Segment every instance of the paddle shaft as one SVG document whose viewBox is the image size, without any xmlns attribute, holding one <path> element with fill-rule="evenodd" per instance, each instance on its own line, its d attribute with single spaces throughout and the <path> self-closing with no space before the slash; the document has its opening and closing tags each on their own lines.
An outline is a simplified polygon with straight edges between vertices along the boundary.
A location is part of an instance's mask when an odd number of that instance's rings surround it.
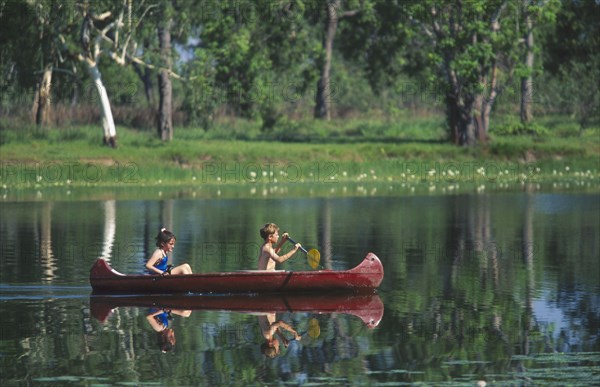
<svg viewBox="0 0 600 387">
<path fill-rule="evenodd" d="M 288 240 L 295 245 L 298 242 L 296 242 L 291 238 L 288 236 Z M 300 246 L 300 249 L 306 254 L 308 254 L 308 252 L 304 247 Z"/>
<path fill-rule="evenodd" d="M 320 254 L 317 249 L 312 249 L 308 252 L 304 247 L 300 246 L 300 248 L 306 255 L 308 262 L 308 263 L 311 267 L 311 268 L 315 269 L 318 267 L 320 259 Z M 292 243 L 297 244 L 294 240 L 289 237 L 289 234 L 287 239 Z"/>
</svg>

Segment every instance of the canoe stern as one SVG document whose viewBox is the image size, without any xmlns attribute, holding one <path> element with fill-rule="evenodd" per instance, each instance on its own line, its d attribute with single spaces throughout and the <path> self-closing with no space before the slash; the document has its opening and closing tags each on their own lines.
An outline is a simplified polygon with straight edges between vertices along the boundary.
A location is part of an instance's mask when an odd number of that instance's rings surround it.
<svg viewBox="0 0 600 387">
<path fill-rule="evenodd" d="M 379 287 L 383 280 L 384 275 L 384 271 L 383 266 L 379 258 L 373 253 L 369 252 L 360 264 L 347 272 L 365 274 L 367 279 L 369 279 L 369 283 L 366 287 L 374 289 Z"/>
</svg>

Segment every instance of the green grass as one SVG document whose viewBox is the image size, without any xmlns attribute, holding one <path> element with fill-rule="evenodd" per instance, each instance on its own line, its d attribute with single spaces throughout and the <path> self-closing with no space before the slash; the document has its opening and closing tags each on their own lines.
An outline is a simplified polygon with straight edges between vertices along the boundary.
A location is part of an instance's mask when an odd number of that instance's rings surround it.
<svg viewBox="0 0 600 387">
<path fill-rule="evenodd" d="M 311 120 L 279 122 L 270 132 L 261 131 L 259 123 L 241 120 L 221 122 L 209 131 L 195 128 L 175 128 L 175 140 L 166 143 L 158 140 L 153 132 L 118 127 L 118 146 L 115 150 L 101 145 L 101 128 L 93 126 L 44 129 L 33 127 L 7 128 L 0 125 L 1 184 L 5 190 L 65 186 L 78 187 L 97 186 L 116 187 L 126 183 L 130 186 L 191 185 L 215 185 L 263 183 L 327 183 L 333 181 L 347 183 L 425 184 L 490 183 L 552 183 L 569 181 L 598 187 L 600 152 L 600 128 L 591 128 L 581 133 L 572 122 L 562 117 L 543 123 L 545 135 L 497 135 L 492 130 L 490 143 L 472 147 L 458 147 L 446 142 L 443 121 L 439 116 L 415 119 L 404 118 L 392 122 L 385 120 L 353 120 L 324 122 Z"/>
</svg>

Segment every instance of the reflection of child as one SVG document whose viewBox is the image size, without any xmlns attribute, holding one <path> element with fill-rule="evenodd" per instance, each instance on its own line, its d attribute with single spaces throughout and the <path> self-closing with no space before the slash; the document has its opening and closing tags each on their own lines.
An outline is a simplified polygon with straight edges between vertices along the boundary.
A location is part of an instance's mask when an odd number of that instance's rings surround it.
<svg viewBox="0 0 600 387">
<path fill-rule="evenodd" d="M 169 321 L 171 318 L 171 314 L 176 314 L 188 318 L 192 311 L 186 310 L 175 310 L 151 309 L 146 317 L 148 322 L 157 333 L 158 335 L 160 347 L 163 353 L 165 353 L 173 349 L 176 343 L 175 335 L 173 329 L 169 328 Z"/>
<path fill-rule="evenodd" d="M 293 256 L 301 246 L 299 243 L 296 243 L 293 250 L 284 255 L 280 256 L 278 254 L 282 246 L 288 240 L 288 234 L 284 233 L 281 240 L 274 249 L 273 245 L 279 240 L 279 227 L 273 223 L 266 223 L 260 230 L 260 234 L 264 241 L 264 243 L 260 249 L 258 261 L 258 270 L 274 270 L 277 263 L 281 264 Z"/>
<path fill-rule="evenodd" d="M 157 248 L 147 262 L 145 266 L 150 274 L 192 274 L 191 267 L 186 263 L 169 269 L 168 260 L 168 253 L 174 250 L 176 239 L 174 234 L 165 228 L 162 228 L 156 237 L 156 244 Z"/>
<path fill-rule="evenodd" d="M 280 352 L 280 345 L 279 341 L 275 336 L 276 333 L 282 341 L 285 347 L 287 347 L 289 342 L 283 335 L 280 330 L 280 328 L 287 330 L 293 334 L 295 340 L 301 340 L 301 336 L 288 324 L 283 321 L 276 321 L 276 316 L 274 312 L 267 315 L 262 315 L 258 317 L 261 330 L 266 341 L 261 345 L 261 352 L 266 356 L 270 358 L 277 356 Z"/>
</svg>

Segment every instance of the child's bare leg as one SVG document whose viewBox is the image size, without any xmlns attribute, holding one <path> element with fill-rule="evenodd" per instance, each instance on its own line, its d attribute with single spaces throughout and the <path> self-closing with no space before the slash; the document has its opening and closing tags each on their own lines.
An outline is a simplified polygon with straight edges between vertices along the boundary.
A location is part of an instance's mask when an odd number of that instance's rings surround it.
<svg viewBox="0 0 600 387">
<path fill-rule="evenodd" d="M 186 263 L 173 268 L 171 271 L 172 274 L 192 274 L 192 270 L 189 264 Z"/>
</svg>

